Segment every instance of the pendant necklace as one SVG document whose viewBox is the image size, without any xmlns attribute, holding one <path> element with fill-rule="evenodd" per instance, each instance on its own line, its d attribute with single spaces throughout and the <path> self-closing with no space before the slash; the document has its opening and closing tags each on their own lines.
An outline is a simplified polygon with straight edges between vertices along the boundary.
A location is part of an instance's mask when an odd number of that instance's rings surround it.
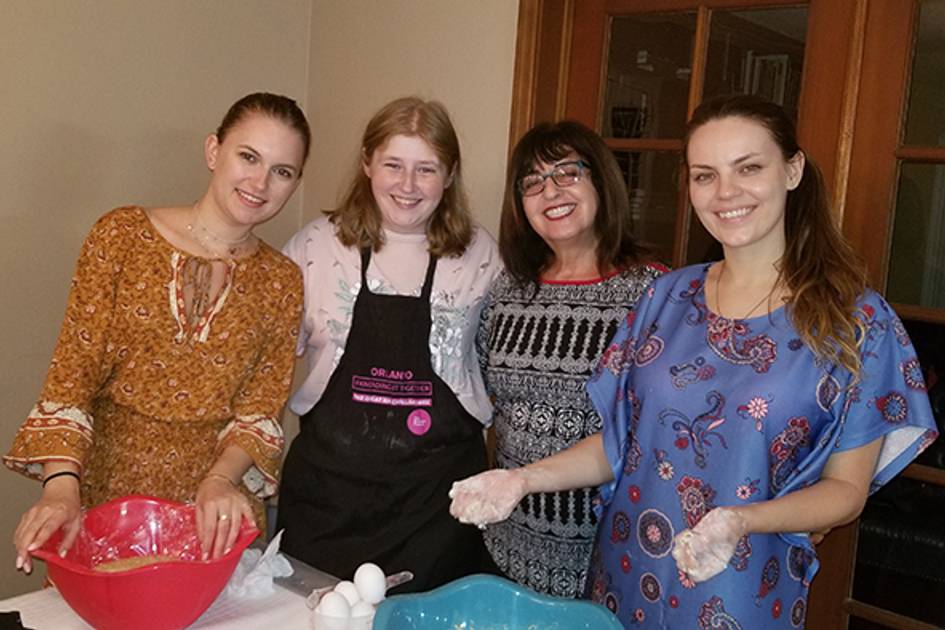
<svg viewBox="0 0 945 630">
<path fill-rule="evenodd" d="M 250 245 L 253 234 L 251 230 L 237 239 L 226 239 L 215 234 L 202 223 L 196 204 L 193 213 L 194 220 L 186 225 L 187 230 L 197 241 L 206 252 L 211 254 L 216 258 L 235 258 L 248 252 L 248 245 Z"/>
<path fill-rule="evenodd" d="M 775 282 L 769 291 L 748 311 L 742 316 L 738 318 L 733 318 L 731 321 L 747 319 L 763 304 L 772 297 L 772 296 L 779 282 Z M 728 319 L 721 311 L 720 292 L 720 288 L 725 266 L 725 262 L 723 259 L 720 264 L 718 277 L 716 281 L 716 309 L 721 317 Z"/>
</svg>

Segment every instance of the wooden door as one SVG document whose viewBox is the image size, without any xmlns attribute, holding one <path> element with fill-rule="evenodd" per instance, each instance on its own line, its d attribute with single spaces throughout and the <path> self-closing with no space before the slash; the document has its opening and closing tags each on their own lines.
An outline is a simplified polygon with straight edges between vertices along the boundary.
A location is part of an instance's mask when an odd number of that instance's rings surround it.
<svg viewBox="0 0 945 630">
<path fill-rule="evenodd" d="M 682 125 L 700 100 L 723 90 L 761 92 L 796 110 L 801 145 L 822 169 L 843 231 L 868 263 L 872 287 L 886 294 L 903 319 L 933 326 L 922 334 L 945 336 L 945 112 L 941 78 L 945 72 L 945 0 L 702 0 L 521 0 L 511 138 L 512 144 L 535 122 L 572 117 L 599 131 L 625 167 L 631 195 L 641 195 L 656 216 L 641 218 L 644 237 L 660 246 L 666 260 L 676 266 L 712 257 L 707 236 L 690 216 L 681 169 Z M 808 629 L 845 629 L 852 615 L 894 628 L 934 628 L 851 597 L 858 523 L 833 531 L 818 549 L 822 567 L 810 590 Z M 726 50 L 742 59 L 752 50 L 752 61 L 728 85 L 719 76 Z M 943 470 L 915 464 L 905 474 L 926 483 L 943 483 Z M 906 185 L 924 187 L 925 205 L 905 204 Z M 916 284 L 909 271 L 921 267 L 923 279 Z M 797 71 L 797 41 L 801 41 L 802 68 Z M 614 73 L 615 58 L 631 67 Z M 807 23 L 801 36 L 796 24 L 801 14 Z M 614 93 L 615 87 L 628 88 L 626 99 Z M 647 112 L 655 110 L 659 98 L 659 121 Z M 914 224 L 921 213 L 927 222 L 916 228 Z M 913 74 L 923 77 L 918 90 Z"/>
</svg>

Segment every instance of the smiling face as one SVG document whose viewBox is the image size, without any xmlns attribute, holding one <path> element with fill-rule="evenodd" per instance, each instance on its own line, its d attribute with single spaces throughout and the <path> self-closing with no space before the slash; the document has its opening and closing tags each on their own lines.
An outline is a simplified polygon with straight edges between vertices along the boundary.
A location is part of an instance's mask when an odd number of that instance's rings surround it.
<svg viewBox="0 0 945 630">
<path fill-rule="evenodd" d="M 547 177 L 544 182 L 544 189 L 538 194 L 521 197 L 524 213 L 531 226 L 558 256 L 561 252 L 561 248 L 586 248 L 596 252 L 597 238 L 594 226 L 599 204 L 599 198 L 589 172 L 585 169 L 578 181 L 568 186 L 562 187 L 555 183 L 551 177 Z M 546 174 L 559 165 L 582 160 L 579 155 L 572 151 L 560 159 L 552 163 L 541 162 L 534 165 L 531 173 Z"/>
<path fill-rule="evenodd" d="M 785 160 L 779 146 L 766 128 L 756 121 L 742 117 L 732 116 L 708 121 L 692 133 L 687 149 L 690 201 L 701 223 L 723 246 L 727 253 L 734 249 L 749 249 L 769 259 L 780 257 L 785 247 L 784 219 L 787 194 L 799 184 L 804 164 L 804 154 L 800 152 L 789 160 Z"/>
<path fill-rule="evenodd" d="M 298 132 L 284 122 L 264 114 L 250 112 L 229 129 L 221 143 L 214 133 L 208 137 L 205 144 L 206 163 L 213 173 L 208 196 L 213 202 L 212 210 L 218 220 L 231 227 L 252 226 L 265 222 L 279 212 L 299 184 L 304 152 L 304 142 Z"/>
<path fill-rule="evenodd" d="M 446 189 L 452 183 L 452 176 L 430 145 L 418 136 L 394 135 L 385 143 L 376 149 L 363 166 L 365 174 L 371 181 L 372 194 L 380 211 L 383 227 L 387 230 L 400 233 L 425 233 L 428 221 L 438 207 Z"/>
</svg>

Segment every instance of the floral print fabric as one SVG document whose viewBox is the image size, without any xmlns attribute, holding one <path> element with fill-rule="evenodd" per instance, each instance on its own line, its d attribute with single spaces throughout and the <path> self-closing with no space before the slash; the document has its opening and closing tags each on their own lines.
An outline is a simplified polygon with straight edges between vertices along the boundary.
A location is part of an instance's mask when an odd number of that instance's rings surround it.
<svg viewBox="0 0 945 630">
<path fill-rule="evenodd" d="M 82 498 L 87 507 L 127 494 L 142 493 L 180 501 L 193 501 L 197 485 L 216 458 L 228 445 L 237 445 L 251 456 L 254 464 L 243 478 L 247 493 L 261 499 L 275 493 L 283 443 L 279 417 L 290 388 L 301 309 L 301 278 L 297 266 L 264 243 L 251 256 L 231 262 L 221 294 L 193 327 L 187 326 L 179 298 L 183 259 L 188 257 L 159 236 L 142 208 L 126 206 L 104 215 L 94 226 L 83 245 L 72 284 L 65 318 L 40 398 L 17 433 L 4 463 L 15 470 L 38 479 L 46 461 L 73 461 L 82 467 Z"/>
<path fill-rule="evenodd" d="M 873 480 L 873 490 L 892 478 L 937 436 L 915 353 L 900 321 L 881 297 L 870 291 L 861 300 L 858 313 L 868 330 L 861 346 L 862 374 L 858 383 L 841 367 L 821 364 L 800 340 L 783 307 L 767 316 L 732 321 L 708 310 L 703 291 L 707 266 L 688 267 L 657 279 L 613 339 L 587 389 L 603 420 L 604 444 L 616 481 L 601 487 L 600 526 L 589 581 L 590 596 L 614 611 L 626 627 L 669 628 L 802 628 L 805 621 L 808 587 L 818 568 L 815 552 L 806 534 L 748 535 L 740 541 L 726 571 L 698 585 L 677 569 L 671 554 L 674 535 L 695 525 L 711 508 L 772 499 L 816 482 L 831 454 L 885 438 Z"/>
</svg>

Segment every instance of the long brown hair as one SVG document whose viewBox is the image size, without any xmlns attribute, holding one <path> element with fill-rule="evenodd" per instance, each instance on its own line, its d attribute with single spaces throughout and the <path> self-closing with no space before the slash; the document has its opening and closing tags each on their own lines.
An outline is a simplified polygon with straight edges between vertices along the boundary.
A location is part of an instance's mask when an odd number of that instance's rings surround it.
<svg viewBox="0 0 945 630">
<path fill-rule="evenodd" d="M 550 247 L 532 227 L 527 218 L 518 184 L 522 177 L 533 171 L 539 163 L 555 163 L 573 152 L 589 166 L 590 177 L 599 199 L 594 225 L 597 247 L 597 267 L 602 273 L 614 269 L 623 269 L 651 258 L 651 250 L 633 238 L 628 193 L 617 160 L 597 133 L 576 121 L 562 121 L 555 123 L 541 123 L 529 130 L 518 142 L 509 161 L 500 226 L 499 249 L 506 270 L 520 285 L 537 284 L 543 271 L 553 262 L 554 254 Z"/>
<path fill-rule="evenodd" d="M 362 138 L 360 155 L 343 200 L 337 209 L 326 211 L 335 227 L 338 238 L 347 247 L 370 247 L 375 251 L 380 250 L 384 243 L 380 211 L 372 193 L 370 180 L 362 167 L 371 160 L 373 153 L 395 135 L 419 137 L 431 147 L 452 177 L 451 183 L 444 191 L 442 199 L 430 218 L 427 228 L 427 238 L 430 253 L 439 256 L 457 256 L 462 254 L 472 239 L 472 222 L 462 178 L 460 148 L 458 139 L 445 107 L 437 101 L 428 101 L 415 97 L 404 97 L 390 102 L 374 115 L 368 124 Z"/>
<path fill-rule="evenodd" d="M 788 304 L 790 317 L 801 338 L 819 359 L 839 364 L 858 378 L 862 367 L 859 350 L 864 334 L 864 324 L 856 315 L 856 303 L 867 287 L 864 267 L 852 248 L 842 235 L 830 211 L 823 176 L 813 160 L 805 154 L 805 164 L 800 182 L 796 188 L 787 193 L 785 213 L 785 251 L 779 262 L 779 281 L 784 282 L 789 292 Z M 694 131 L 709 121 L 738 116 L 755 122 L 766 128 L 780 148 L 784 160 L 789 161 L 802 150 L 798 145 L 795 125 L 783 107 L 753 95 L 734 95 L 715 98 L 700 105 L 690 118 L 685 137 L 685 150 Z"/>
</svg>

